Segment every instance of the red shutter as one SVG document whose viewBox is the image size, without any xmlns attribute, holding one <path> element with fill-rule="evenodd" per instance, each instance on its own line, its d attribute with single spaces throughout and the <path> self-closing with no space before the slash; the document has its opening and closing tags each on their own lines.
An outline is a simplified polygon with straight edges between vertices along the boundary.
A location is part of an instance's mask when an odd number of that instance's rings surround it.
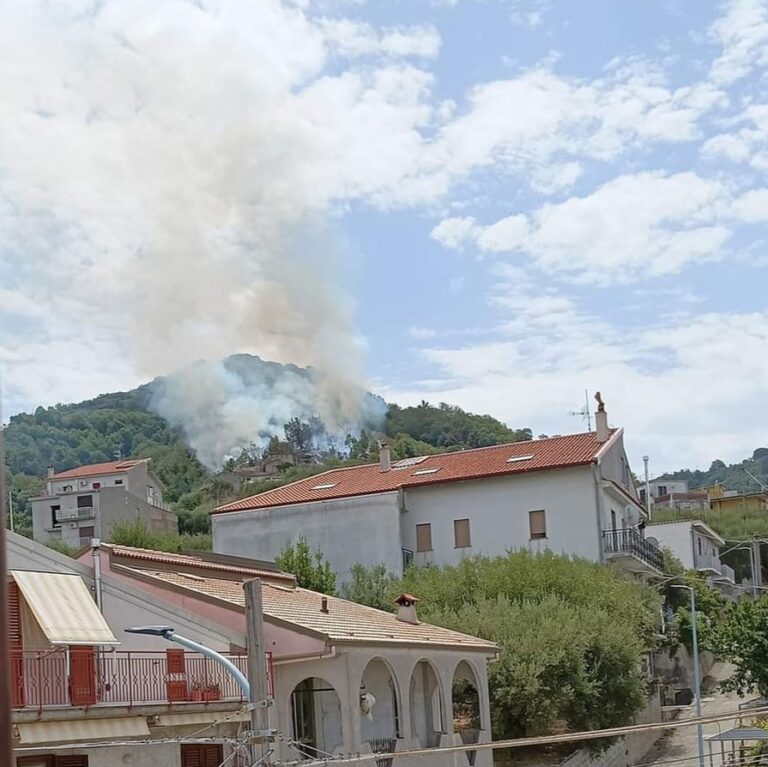
<svg viewBox="0 0 768 767">
<path fill-rule="evenodd" d="M 183 701 L 189 700 L 188 683 L 187 685 L 185 662 L 185 654 L 184 650 L 178 649 L 166 649 L 166 665 L 167 669 L 166 682 L 166 694 L 168 702 Z"/>
<path fill-rule="evenodd" d="M 25 706 L 24 669 L 20 596 L 17 584 L 11 581 L 8 585 L 8 629 L 11 658 L 12 706 L 17 708 Z"/>
<path fill-rule="evenodd" d="M 70 646 L 70 701 L 73 706 L 87 706 L 96 703 L 96 693 L 95 654 L 93 646 Z"/>
<path fill-rule="evenodd" d="M 223 761 L 223 746 L 219 744 L 197 744 L 193 745 L 181 745 L 181 763 L 182 767 L 219 767 Z"/>
<path fill-rule="evenodd" d="M 55 763 L 56 767 L 88 767 L 88 757 L 84 755 L 65 755 L 56 757 Z"/>
</svg>

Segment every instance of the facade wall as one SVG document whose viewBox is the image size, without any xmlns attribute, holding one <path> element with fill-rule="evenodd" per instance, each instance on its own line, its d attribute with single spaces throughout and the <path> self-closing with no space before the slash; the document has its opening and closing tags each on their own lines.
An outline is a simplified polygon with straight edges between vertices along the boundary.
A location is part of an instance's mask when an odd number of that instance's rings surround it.
<svg viewBox="0 0 768 767">
<path fill-rule="evenodd" d="M 213 548 L 215 552 L 272 561 L 287 545 L 303 537 L 314 547 L 322 551 L 343 583 L 347 578 L 350 569 L 357 561 L 367 566 L 383 564 L 393 572 L 401 572 L 402 558 L 400 539 L 400 514 L 397 492 L 367 496 L 257 510 L 212 515 Z"/>
<path fill-rule="evenodd" d="M 478 554 L 502 555 L 509 549 L 529 548 L 534 551 L 550 550 L 598 560 L 600 555 L 595 489 L 591 467 L 576 467 L 569 469 L 533 472 L 529 474 L 441 484 L 410 489 L 405 492 L 405 512 L 402 518 L 402 547 L 413 550 L 416 564 L 456 564 L 464 557 Z M 546 539 L 530 540 L 529 511 L 545 510 Z M 471 546 L 467 548 L 455 548 L 454 523 L 456 519 L 469 519 Z M 432 552 L 417 552 L 416 525 L 431 524 Z"/>
<path fill-rule="evenodd" d="M 688 520 L 676 523 L 649 525 L 646 530 L 646 536 L 655 538 L 661 547 L 667 546 L 681 562 L 686 569 L 705 569 L 710 568 L 719 569 L 721 565 L 719 555 L 718 545 L 710 536 L 694 526 Z"/>
</svg>

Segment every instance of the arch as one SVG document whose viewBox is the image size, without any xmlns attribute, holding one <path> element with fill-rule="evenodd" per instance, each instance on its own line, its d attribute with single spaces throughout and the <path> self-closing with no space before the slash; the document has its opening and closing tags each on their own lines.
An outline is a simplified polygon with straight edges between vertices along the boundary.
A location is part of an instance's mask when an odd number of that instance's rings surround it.
<svg viewBox="0 0 768 767">
<path fill-rule="evenodd" d="M 475 670 L 468 661 L 463 660 L 457 664 L 454 671 L 452 683 L 452 715 L 454 731 L 460 735 L 463 744 L 478 743 L 482 722 L 480 688 Z M 476 751 L 466 751 L 465 755 L 469 765 L 473 767 L 476 756 Z"/>
<path fill-rule="evenodd" d="M 292 736 L 302 754 L 307 758 L 315 759 L 325 754 L 330 754 L 343 743 L 341 702 L 336 689 L 329 683 L 319 677 L 306 677 L 293 688 L 290 698 Z"/>
<path fill-rule="evenodd" d="M 444 697 L 439 674 L 431 662 L 426 659 L 421 659 L 415 665 L 411 673 L 409 695 L 412 734 L 423 748 L 436 747 L 440 744 L 441 735 L 445 732 Z"/>
<path fill-rule="evenodd" d="M 360 701 L 359 712 L 361 724 L 361 741 L 369 743 L 374 751 L 381 747 L 381 751 L 386 746 L 394 747 L 394 741 L 402 736 L 402 709 L 401 698 L 395 675 L 389 663 L 381 657 L 374 657 L 368 661 L 362 675 L 360 685 Z M 370 701 L 363 698 L 370 694 L 376 702 L 367 710 Z"/>
</svg>

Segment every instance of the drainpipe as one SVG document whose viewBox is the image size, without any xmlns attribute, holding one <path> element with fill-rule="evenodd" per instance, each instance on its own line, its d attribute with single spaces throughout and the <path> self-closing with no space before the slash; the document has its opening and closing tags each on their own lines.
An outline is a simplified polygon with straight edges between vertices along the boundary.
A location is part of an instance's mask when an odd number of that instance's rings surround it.
<svg viewBox="0 0 768 767">
<path fill-rule="evenodd" d="M 600 485 L 599 468 L 599 464 L 593 464 L 592 469 L 595 491 L 595 504 L 597 519 L 597 526 L 599 549 L 599 563 L 604 563 L 605 559 L 603 540 L 603 521 L 604 517 L 603 510 L 602 495 Z"/>
<path fill-rule="evenodd" d="M 102 585 L 101 563 L 100 538 L 91 538 L 91 547 L 93 560 L 95 596 L 97 605 L 100 612 L 103 612 Z"/>
<path fill-rule="evenodd" d="M 649 456 L 643 456 L 645 487 L 645 498 L 648 521 L 651 521 L 650 489 L 649 466 Z"/>
<path fill-rule="evenodd" d="M 290 657 L 283 660 L 277 660 L 273 659 L 273 666 L 279 666 L 287 665 L 295 663 L 304 662 L 310 660 L 322 660 L 336 658 L 336 648 L 334 645 L 329 651 L 319 654 L 315 653 L 311 654 L 306 654 Z"/>
</svg>

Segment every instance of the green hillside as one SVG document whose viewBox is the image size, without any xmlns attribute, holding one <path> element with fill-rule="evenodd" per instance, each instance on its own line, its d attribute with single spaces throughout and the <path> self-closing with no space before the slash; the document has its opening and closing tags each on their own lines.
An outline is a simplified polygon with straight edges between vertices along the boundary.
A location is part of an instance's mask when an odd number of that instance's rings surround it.
<svg viewBox="0 0 768 767">
<path fill-rule="evenodd" d="M 13 498 L 18 527 L 28 524 L 28 498 L 40 492 L 47 465 L 60 471 L 84 464 L 108 461 L 121 457 L 149 457 L 166 487 L 166 498 L 179 512 L 181 532 L 202 533 L 208 529 L 208 511 L 215 505 L 238 495 L 227 474 L 212 474 L 197 459 L 186 443 L 183 431 L 150 410 L 153 393 L 162 383 L 162 378 L 131 391 L 106 394 L 85 402 L 38 409 L 33 413 L 13 416 L 4 430 L 8 484 Z M 434 406 L 424 402 L 415 407 L 388 406 L 385 419 L 367 424 L 358 436 L 349 436 L 342 447 L 314 440 L 325 431 L 317 419 L 291 419 L 283 442 L 273 439 L 267 449 L 305 454 L 311 449 L 314 454 L 312 463 L 286 469 L 278 479 L 246 487 L 247 495 L 323 470 L 329 466 L 376 459 L 378 439 L 388 438 L 394 460 L 422 454 L 531 439 L 531 429 L 512 429 L 488 415 L 475 415 L 444 403 Z M 282 369 L 294 375 L 304 375 L 298 368 L 267 363 L 254 356 L 236 355 L 224 363 L 250 386 L 255 381 L 265 387 L 278 380 Z M 253 434 L 253 444 L 246 447 L 240 459 L 221 468 L 231 470 L 238 463 L 251 463 L 261 452 L 259 435 Z"/>
</svg>

